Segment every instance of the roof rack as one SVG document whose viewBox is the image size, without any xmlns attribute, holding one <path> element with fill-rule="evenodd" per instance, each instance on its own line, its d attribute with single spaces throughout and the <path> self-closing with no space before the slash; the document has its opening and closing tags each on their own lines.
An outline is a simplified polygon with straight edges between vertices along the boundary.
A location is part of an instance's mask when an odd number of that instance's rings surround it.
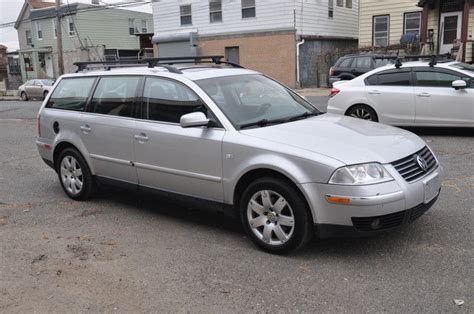
<svg viewBox="0 0 474 314">
<path fill-rule="evenodd" d="M 437 59 L 442 58 L 447 59 L 451 59 L 451 54 L 449 53 L 445 53 L 447 54 L 429 55 L 409 55 L 403 56 L 393 55 L 383 56 L 385 55 L 373 57 L 376 59 L 389 59 L 396 60 L 395 65 L 396 68 L 400 68 L 402 65 L 402 59 L 430 59 L 429 66 L 433 67 L 437 64 L 439 60 Z"/>
<path fill-rule="evenodd" d="M 153 68 L 157 66 L 163 67 L 172 73 L 182 74 L 182 72 L 177 68 L 172 65 L 177 64 L 200 64 L 204 63 L 208 64 L 210 63 L 218 65 L 223 64 L 238 68 L 244 68 L 241 66 L 232 62 L 222 61 L 225 56 L 217 55 L 208 55 L 206 56 L 193 56 L 173 57 L 151 58 L 132 60 L 123 60 L 101 61 L 97 61 L 75 62 L 74 64 L 77 68 L 76 73 L 84 70 L 91 65 L 103 65 L 105 70 L 109 70 L 114 67 L 120 67 L 136 65 L 142 65 L 147 64 L 149 68 Z"/>
</svg>

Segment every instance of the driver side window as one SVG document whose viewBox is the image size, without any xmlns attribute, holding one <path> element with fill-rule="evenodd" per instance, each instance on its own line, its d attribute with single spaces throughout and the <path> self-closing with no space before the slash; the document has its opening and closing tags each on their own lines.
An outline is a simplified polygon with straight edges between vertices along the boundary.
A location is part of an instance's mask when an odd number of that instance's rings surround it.
<svg viewBox="0 0 474 314">
<path fill-rule="evenodd" d="M 150 77 L 146 79 L 143 95 L 143 117 L 148 120 L 175 123 L 179 123 L 181 116 L 193 112 L 204 112 L 207 116 L 207 109 L 195 93 L 185 85 L 167 79 L 153 78 Z"/>
</svg>

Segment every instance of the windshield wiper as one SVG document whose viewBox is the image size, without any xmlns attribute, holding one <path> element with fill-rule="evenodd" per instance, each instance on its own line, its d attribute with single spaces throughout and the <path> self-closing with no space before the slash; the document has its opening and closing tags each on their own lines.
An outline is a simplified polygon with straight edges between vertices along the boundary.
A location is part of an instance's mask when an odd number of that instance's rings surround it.
<svg viewBox="0 0 474 314">
<path fill-rule="evenodd" d="M 322 114 L 324 114 L 318 111 L 313 111 L 311 112 L 306 112 L 302 114 L 292 117 L 289 118 L 285 121 L 288 122 L 295 121 L 308 118 L 308 117 L 317 116 Z"/>
<path fill-rule="evenodd" d="M 243 129 L 254 126 L 258 126 L 263 127 L 270 124 L 277 124 L 287 122 L 287 119 L 278 119 L 270 120 L 266 119 L 262 119 L 257 121 L 244 124 L 243 123 L 240 127 L 240 129 Z"/>
</svg>

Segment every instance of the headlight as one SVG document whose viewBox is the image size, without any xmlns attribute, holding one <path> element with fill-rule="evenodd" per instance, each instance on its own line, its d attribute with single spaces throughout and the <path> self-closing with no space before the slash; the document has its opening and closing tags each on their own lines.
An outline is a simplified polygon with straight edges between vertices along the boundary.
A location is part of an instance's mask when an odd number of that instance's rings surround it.
<svg viewBox="0 0 474 314">
<path fill-rule="evenodd" d="M 377 163 L 369 163 L 365 164 L 361 164 L 342 167 L 336 170 L 331 177 L 328 184 L 349 185 L 365 185 L 377 183 L 385 182 L 393 180 L 393 178 L 381 164 Z"/>
</svg>

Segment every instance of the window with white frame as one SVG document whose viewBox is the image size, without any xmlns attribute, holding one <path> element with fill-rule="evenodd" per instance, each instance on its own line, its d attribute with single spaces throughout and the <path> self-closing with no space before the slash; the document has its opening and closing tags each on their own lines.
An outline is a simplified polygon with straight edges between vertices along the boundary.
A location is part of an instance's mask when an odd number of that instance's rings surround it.
<svg viewBox="0 0 474 314">
<path fill-rule="evenodd" d="M 74 36 L 75 34 L 75 27 L 74 22 L 72 17 L 68 17 L 67 21 L 68 23 L 68 32 L 69 36 Z"/>
<path fill-rule="evenodd" d="M 412 12 L 408 13 L 404 13 L 404 33 L 407 34 L 414 34 L 418 35 L 420 34 L 421 20 L 421 12 Z"/>
<path fill-rule="evenodd" d="M 192 25 L 192 10 L 191 5 L 183 5 L 181 6 L 180 7 L 180 20 L 181 26 Z"/>
<path fill-rule="evenodd" d="M 389 44 L 389 22 L 390 18 L 389 15 L 384 15 L 382 16 L 373 16 L 373 45 L 376 46 L 388 46 Z"/>
<path fill-rule="evenodd" d="M 333 18 L 334 16 L 334 0 L 328 0 L 328 18 Z"/>
<path fill-rule="evenodd" d="M 52 21 L 53 34 L 53 38 L 56 39 L 57 37 L 57 24 L 56 24 L 57 22 L 55 18 L 53 18 Z"/>
<path fill-rule="evenodd" d="M 241 1 L 242 11 L 242 18 L 251 18 L 256 17 L 256 9 L 255 0 L 243 0 Z"/>
<path fill-rule="evenodd" d="M 41 23 L 38 21 L 36 21 L 35 24 L 36 28 L 37 38 L 38 40 L 42 40 L 43 38 L 43 33 Z"/>
<path fill-rule="evenodd" d="M 352 0 L 346 0 L 346 8 L 352 8 L 353 6 Z"/>
<path fill-rule="evenodd" d="M 134 19 L 128 19 L 129 25 L 128 24 L 129 35 L 132 36 L 135 34 Z"/>
<path fill-rule="evenodd" d="M 32 39 L 31 32 L 30 30 L 26 30 L 25 33 L 26 41 L 27 45 L 31 46 L 32 44 Z"/>
<path fill-rule="evenodd" d="M 148 33 L 147 20 L 141 20 L 141 30 L 140 28 L 141 33 Z"/>
<path fill-rule="evenodd" d="M 221 22 L 222 22 L 222 1 L 220 0 L 210 0 L 209 2 L 210 22 L 210 23 Z"/>
<path fill-rule="evenodd" d="M 344 0 L 337 0 L 337 6 L 339 7 L 343 7 L 344 5 Z"/>
</svg>

